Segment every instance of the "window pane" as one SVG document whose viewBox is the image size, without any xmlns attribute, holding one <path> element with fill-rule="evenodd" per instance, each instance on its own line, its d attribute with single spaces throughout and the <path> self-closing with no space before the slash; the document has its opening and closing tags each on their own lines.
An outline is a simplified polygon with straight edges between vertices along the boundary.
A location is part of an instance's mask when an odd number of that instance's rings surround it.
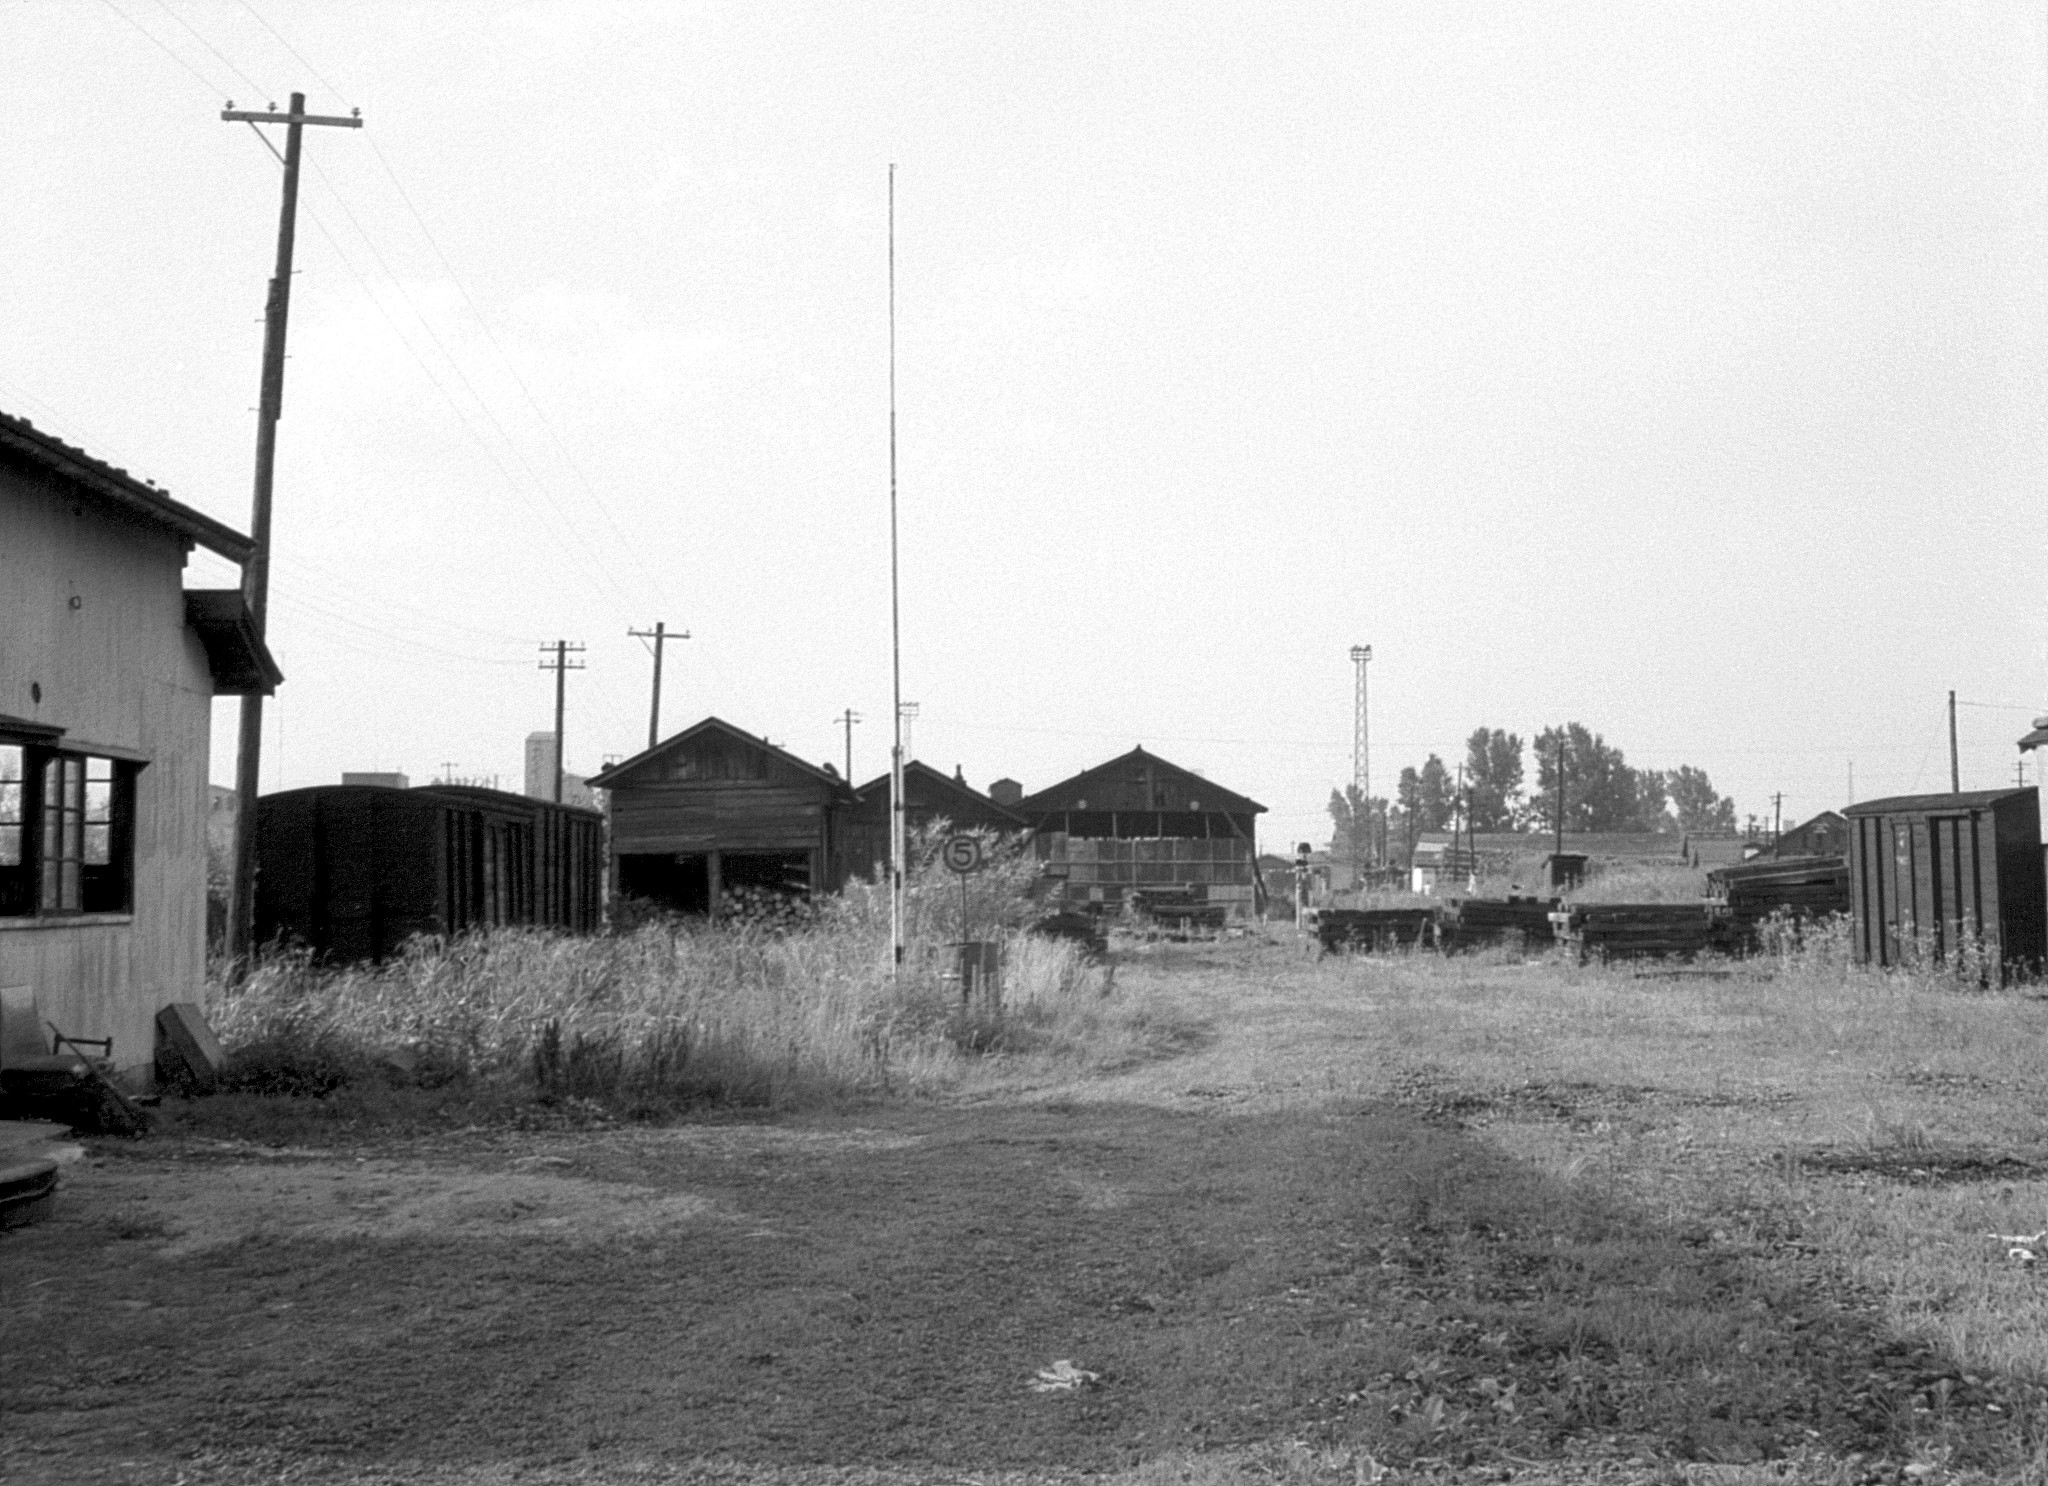
<svg viewBox="0 0 2048 1486">
<path fill-rule="evenodd" d="M 73 859 L 62 864 L 62 897 L 59 906 L 68 911 L 76 911 L 80 905 L 80 865 Z"/>
<path fill-rule="evenodd" d="M 111 821 L 112 799 L 112 781 L 88 778 L 85 787 L 84 803 L 86 818 L 91 822 L 106 823 Z"/>
<path fill-rule="evenodd" d="M 97 756 L 88 756 L 86 760 L 86 776 L 89 781 L 110 782 L 114 775 L 114 763 L 113 759 Z"/>
<path fill-rule="evenodd" d="M 85 829 L 83 861 L 88 866 L 104 866 L 110 863 L 111 828 L 108 824 L 88 823 Z"/>
<path fill-rule="evenodd" d="M 0 825 L 19 825 L 23 823 L 22 812 L 25 804 L 23 784 L 18 780 L 0 780 Z"/>
<path fill-rule="evenodd" d="M 0 782 L 20 782 L 24 777 L 24 750 L 18 745 L 0 745 Z"/>
<path fill-rule="evenodd" d="M 22 859 L 21 853 L 23 829 L 19 824 L 0 824 L 0 867 L 20 867 Z"/>
<path fill-rule="evenodd" d="M 41 881 L 41 905 L 47 911 L 54 911 L 61 906 L 58 899 L 58 862 L 53 858 L 46 857 L 42 862 Z"/>
<path fill-rule="evenodd" d="M 64 844 L 63 855 L 69 861 L 76 861 L 82 856 L 83 838 L 83 823 L 82 814 L 75 808 L 69 808 L 65 811 L 64 826 Z"/>
</svg>

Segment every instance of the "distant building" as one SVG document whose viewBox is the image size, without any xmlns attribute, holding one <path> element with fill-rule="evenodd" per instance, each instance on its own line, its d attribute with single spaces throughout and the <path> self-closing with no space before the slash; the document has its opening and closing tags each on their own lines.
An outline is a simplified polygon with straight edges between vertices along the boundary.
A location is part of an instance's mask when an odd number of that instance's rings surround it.
<svg viewBox="0 0 2048 1486">
<path fill-rule="evenodd" d="M 1255 836 L 1256 818 L 1266 807 L 1139 748 L 1024 798 L 1011 808 L 1034 829 L 1034 846 L 1048 876 L 1063 880 L 1062 900 L 1073 905 L 1098 904 L 1110 909 L 1132 898 L 1167 894 L 1223 906 L 1230 916 L 1252 916 L 1258 896 Z"/>
<path fill-rule="evenodd" d="M 525 741 L 525 784 L 523 793 L 529 798 L 553 801 L 557 753 L 557 737 L 552 731 L 530 732 Z M 598 808 L 599 802 L 587 779 L 564 771 L 561 787 L 561 803 L 589 808 Z"/>
<path fill-rule="evenodd" d="M 340 782 L 344 785 L 405 789 L 410 787 L 409 777 L 400 772 L 343 772 Z"/>
<path fill-rule="evenodd" d="M 1783 831 L 1765 853 L 1780 858 L 1815 855 L 1847 855 L 1850 828 L 1846 817 L 1838 812 L 1827 810 L 1790 829 Z"/>
<path fill-rule="evenodd" d="M 1023 818 L 970 787 L 958 772 L 950 777 L 914 759 L 904 766 L 906 828 L 912 832 L 940 820 L 959 830 L 983 829 L 1005 834 L 1023 834 L 1027 828 Z M 864 872 L 878 865 L 885 867 L 889 856 L 890 775 L 885 772 L 857 790 L 859 805 L 849 821 L 848 864 L 851 871 Z"/>
</svg>

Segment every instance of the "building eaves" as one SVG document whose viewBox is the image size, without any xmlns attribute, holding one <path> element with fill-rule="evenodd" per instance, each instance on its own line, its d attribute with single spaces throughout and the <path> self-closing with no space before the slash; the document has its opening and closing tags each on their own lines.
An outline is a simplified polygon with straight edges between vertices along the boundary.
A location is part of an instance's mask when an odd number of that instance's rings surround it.
<svg viewBox="0 0 2048 1486">
<path fill-rule="evenodd" d="M 232 562 L 245 564 L 256 550 L 254 540 L 172 498 L 168 494 L 36 428 L 28 420 L 0 412 L 0 450 L 14 452 L 77 487 L 165 527 Z"/>
</svg>

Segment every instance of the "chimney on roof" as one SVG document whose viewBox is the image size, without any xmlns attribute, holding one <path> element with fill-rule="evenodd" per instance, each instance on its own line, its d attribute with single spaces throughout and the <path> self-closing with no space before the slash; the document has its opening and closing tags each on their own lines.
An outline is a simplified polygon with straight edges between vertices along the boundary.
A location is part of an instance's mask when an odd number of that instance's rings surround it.
<svg viewBox="0 0 2048 1486">
<path fill-rule="evenodd" d="M 1024 792 L 1020 783 L 1012 779 L 1004 778 L 991 783 L 988 791 L 989 797 L 997 804 L 1006 808 L 1013 806 L 1020 802 Z"/>
<path fill-rule="evenodd" d="M 966 783 L 964 776 L 964 767 L 956 763 L 956 769 L 954 778 L 955 782 L 965 787 Z"/>
</svg>

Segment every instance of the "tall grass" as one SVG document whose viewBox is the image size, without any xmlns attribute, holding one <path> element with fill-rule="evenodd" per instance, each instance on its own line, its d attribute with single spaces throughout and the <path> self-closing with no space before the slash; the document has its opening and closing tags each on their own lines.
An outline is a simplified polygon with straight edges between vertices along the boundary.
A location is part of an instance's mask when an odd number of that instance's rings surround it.
<svg viewBox="0 0 2048 1486">
<path fill-rule="evenodd" d="M 864 882 L 804 913 L 714 924 L 670 918 L 595 938 L 511 929 L 451 940 L 419 939 L 387 963 L 328 969 L 297 953 L 271 955 L 242 978 L 216 977 L 208 1013 L 231 1057 L 229 1086 L 256 1093 L 321 1095 L 380 1079 L 433 1084 L 466 1083 L 527 1090 L 546 1098 L 589 1099 L 639 1115 L 696 1103 L 783 1107 L 853 1097 L 927 1093 L 959 1084 L 993 1053 L 1075 1063 L 1118 1056 L 1122 1031 L 1144 1040 L 1145 1012 L 1115 997 L 1107 969 L 1088 964 L 1073 945 L 1021 935 L 1031 863 L 1002 855 L 968 884 L 964 920 L 959 879 L 935 868 L 937 832 L 915 842 L 905 906 L 907 954 L 899 972 L 890 969 L 887 892 Z M 965 1003 L 950 972 L 963 923 L 970 936 L 1007 942 L 1001 1002 Z"/>
</svg>

